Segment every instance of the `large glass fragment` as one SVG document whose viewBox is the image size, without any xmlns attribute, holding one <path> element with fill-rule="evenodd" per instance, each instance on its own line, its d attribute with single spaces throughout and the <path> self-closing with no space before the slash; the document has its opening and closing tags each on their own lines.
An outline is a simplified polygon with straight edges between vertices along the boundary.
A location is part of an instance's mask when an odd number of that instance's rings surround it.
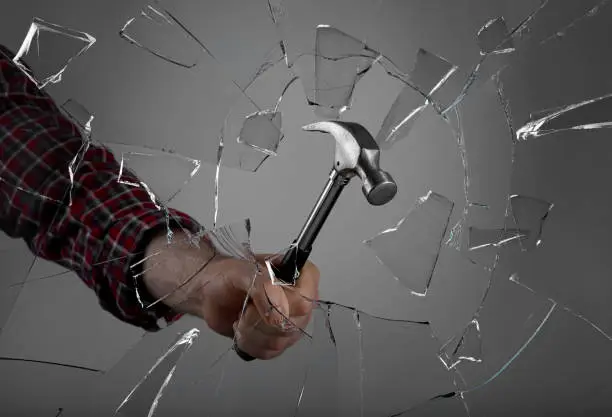
<svg viewBox="0 0 612 417">
<path fill-rule="evenodd" d="M 490 20 L 478 31 L 477 36 L 481 55 L 510 53 L 514 51 L 513 42 L 504 19 L 503 16 Z"/>
<path fill-rule="evenodd" d="M 376 138 L 377 143 L 384 147 L 388 147 L 397 140 L 407 136 L 416 118 L 428 104 L 427 98 L 440 88 L 457 68 L 443 58 L 422 49 L 418 50 L 413 68 L 409 75 L 410 85 L 405 86 L 390 109 Z"/>
<path fill-rule="evenodd" d="M 444 196 L 431 192 L 427 195 L 420 198 L 411 212 L 394 227 L 383 232 L 364 243 L 374 250 L 379 261 L 393 272 L 395 278 L 404 284 L 414 293 L 421 295 L 425 295 L 429 286 L 447 228 L 454 204 Z"/>
<path fill-rule="evenodd" d="M 440 358 L 444 363 L 447 368 L 451 369 L 455 367 L 459 362 L 464 361 L 475 362 L 477 363 L 482 362 L 482 346 L 479 323 L 477 319 L 472 319 L 461 334 L 445 343 L 440 352 Z"/>
<path fill-rule="evenodd" d="M 87 33 L 60 26 L 35 17 L 20 48 L 13 59 L 19 68 L 41 89 L 48 85 L 60 82 L 65 71 L 70 63 L 77 57 L 83 54 L 95 43 L 96 39 Z"/>
<path fill-rule="evenodd" d="M 315 106 L 315 110 L 321 117 L 335 118 L 350 106 L 355 85 L 364 74 L 371 68 L 372 62 L 378 54 L 374 51 L 369 50 L 363 42 L 334 28 L 327 25 L 318 25 L 316 32 L 314 66 L 314 90 L 310 91 L 309 86 L 305 86 L 307 95 L 311 104 Z"/>
<path fill-rule="evenodd" d="M 167 13 L 156 4 L 144 6 L 139 16 L 129 19 L 118 33 L 122 38 L 131 43 L 146 50 L 154 55 L 171 63 L 187 68 L 191 68 L 197 65 L 201 56 L 204 52 L 194 38 L 176 21 Z"/>
</svg>

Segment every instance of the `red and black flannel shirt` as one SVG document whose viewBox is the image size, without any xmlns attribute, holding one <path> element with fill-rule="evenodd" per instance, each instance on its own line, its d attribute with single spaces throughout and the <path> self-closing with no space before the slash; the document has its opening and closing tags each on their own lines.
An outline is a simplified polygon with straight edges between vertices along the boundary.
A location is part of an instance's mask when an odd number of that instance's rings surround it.
<svg viewBox="0 0 612 417">
<path fill-rule="evenodd" d="M 75 272 L 87 286 L 95 291 L 103 308 L 121 320 L 149 331 L 159 331 L 158 321 L 162 318 L 169 324 L 181 316 L 160 303 L 158 308 L 144 309 L 138 301 L 134 281 L 138 268 L 129 268 L 141 260 L 150 236 L 166 228 L 166 216 L 154 205 L 145 189 L 123 184 L 117 181 L 120 167 L 112 153 L 103 147 L 90 146 L 74 176 L 71 206 L 67 192 L 70 188 L 69 165 L 84 143 L 78 128 L 63 115 L 50 96 L 40 89 L 11 61 L 15 54 L 0 45 L 0 229 L 13 238 L 22 238 L 33 252 L 42 258 L 55 262 Z M 195 220 L 177 210 L 170 210 L 176 222 L 194 234 L 202 228 Z M 150 297 L 143 285 L 138 285 L 138 292 L 142 298 Z M 128 172 L 126 179 L 138 184 L 137 178 Z"/>
</svg>

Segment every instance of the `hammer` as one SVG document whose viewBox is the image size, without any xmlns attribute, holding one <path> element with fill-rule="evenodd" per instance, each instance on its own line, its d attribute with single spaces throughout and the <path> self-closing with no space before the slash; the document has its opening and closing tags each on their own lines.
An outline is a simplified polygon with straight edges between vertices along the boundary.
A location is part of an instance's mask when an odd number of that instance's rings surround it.
<svg viewBox="0 0 612 417">
<path fill-rule="evenodd" d="M 358 176 L 362 183 L 362 191 L 368 202 L 375 206 L 384 205 L 393 199 L 397 192 L 397 186 L 391 175 L 380 169 L 380 148 L 370 133 L 362 125 L 352 122 L 330 121 L 323 121 L 304 126 L 303 130 L 331 134 L 336 141 L 334 165 L 330 172 L 328 181 L 302 229 L 298 236 L 285 254 L 281 263 L 271 266 L 276 279 L 285 285 L 294 285 L 299 278 L 300 272 L 309 257 L 315 240 L 344 188 L 353 177 Z M 255 359 L 235 346 L 236 353 L 244 360 L 249 361 Z"/>
</svg>

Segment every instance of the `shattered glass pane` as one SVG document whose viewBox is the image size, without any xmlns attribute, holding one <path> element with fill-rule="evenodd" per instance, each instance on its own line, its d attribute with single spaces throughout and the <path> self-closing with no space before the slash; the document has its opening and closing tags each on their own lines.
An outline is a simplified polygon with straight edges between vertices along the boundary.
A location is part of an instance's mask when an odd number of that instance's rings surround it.
<svg viewBox="0 0 612 417">
<path fill-rule="evenodd" d="M 431 192 L 427 196 L 421 197 L 411 212 L 394 227 L 382 232 L 375 237 L 363 242 L 374 250 L 379 261 L 393 272 L 395 278 L 408 287 L 413 293 L 424 296 L 427 292 L 439 254 L 443 239 L 445 235 L 454 204 L 444 196 Z"/>
<path fill-rule="evenodd" d="M 489 20 L 479 31 L 477 35 L 480 49 L 481 55 L 492 54 L 500 54 L 512 52 L 514 51 L 513 42 L 504 19 L 503 16 Z"/>
<path fill-rule="evenodd" d="M 65 71 L 73 60 L 84 53 L 95 43 L 96 39 L 89 34 L 51 23 L 35 17 L 19 50 L 13 60 L 26 75 L 41 89 L 48 85 L 60 82 Z"/>
<path fill-rule="evenodd" d="M 146 5 L 137 17 L 129 19 L 119 33 L 122 38 L 131 43 L 146 50 L 154 55 L 171 63 L 187 68 L 191 68 L 197 65 L 200 57 L 204 52 L 197 42 L 182 26 L 163 10 L 154 5 Z"/>
<path fill-rule="evenodd" d="M 185 252 L 198 248 L 245 261 L 245 276 L 254 287 L 253 249 L 285 247 L 309 208 L 327 172 L 333 152 L 329 141 L 319 141 L 300 131 L 301 126 L 330 117 L 364 124 L 383 149 L 384 168 L 396 179 L 400 193 L 386 208 L 371 208 L 360 193 L 357 178 L 336 205 L 311 256 L 321 268 L 321 295 L 326 301 L 317 302 L 312 323 L 303 330 L 286 316 L 282 328 L 300 332 L 300 342 L 275 360 L 244 362 L 237 355 L 238 334 L 254 330 L 252 288 L 248 289 L 233 338 L 218 335 L 199 319 L 187 316 L 161 332 L 148 335 L 113 367 L 142 331 L 112 324 L 74 274 L 36 259 L 25 248 L 0 237 L 0 264 L 4 266 L 0 288 L 0 376 L 3 411 L 11 415 L 71 416 L 96 415 L 108 417 L 137 383 L 138 388 L 120 411 L 145 416 L 163 387 L 154 415 L 230 414 L 375 416 L 609 415 L 611 386 L 606 375 L 612 330 L 609 242 L 609 200 L 604 179 L 610 177 L 609 93 L 606 89 L 612 61 L 604 59 L 610 37 L 610 0 L 567 2 L 540 1 L 273 0 L 230 1 L 212 6 L 207 2 L 157 0 L 135 13 L 131 6 L 98 4 L 71 7 L 71 19 L 106 41 L 73 68 L 76 75 L 53 87 L 59 98 L 76 97 L 96 109 L 96 140 L 111 147 L 124 168 L 116 178 L 145 189 L 161 211 L 176 207 L 212 224 L 213 230 L 170 242 L 162 250 Z M 59 82 L 70 60 L 89 49 L 94 38 L 35 19 L 21 64 L 29 64 L 40 87 Z M 206 343 L 193 344 L 177 364 L 141 380 L 177 335 L 200 326 Z M 60 106 L 83 134 L 83 146 L 66 167 L 73 179 L 90 144 L 92 114 L 72 99 Z M 205 289 L 204 270 L 221 279 L 224 273 L 203 262 L 156 302 L 189 303 L 189 289 Z M 11 19 L 0 25 L 0 35 L 10 40 L 23 29 L 17 23 L 53 13 L 43 2 L 30 8 L 11 0 Z M 393 229 L 375 235 L 399 217 L 427 190 L 435 190 Z M 96 391 L 75 373 L 62 380 L 60 369 L 102 376 Z M 45 197 L 33 191 L 14 188 L 28 205 Z M 232 223 L 241 218 L 257 218 L 257 242 L 251 245 L 251 222 Z M 164 269 L 153 254 L 147 271 Z M 45 45 L 46 40 L 63 39 L 65 46 Z M 390 275 L 413 291 L 400 290 Z M 3 170 L 0 181 L 11 181 Z M 220 217 L 227 226 L 216 228 Z"/>
</svg>

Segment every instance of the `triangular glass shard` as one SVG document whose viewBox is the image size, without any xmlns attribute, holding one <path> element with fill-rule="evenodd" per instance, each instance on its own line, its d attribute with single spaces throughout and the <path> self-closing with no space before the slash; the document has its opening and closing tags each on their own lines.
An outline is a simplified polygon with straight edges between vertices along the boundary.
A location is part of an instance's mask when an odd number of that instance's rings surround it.
<svg viewBox="0 0 612 417">
<path fill-rule="evenodd" d="M 589 130 L 611 128 L 612 124 L 610 113 L 612 110 L 612 95 L 606 95 L 600 97 L 552 110 L 547 115 L 538 117 L 517 130 L 516 135 L 518 140 L 527 140 L 540 137 L 546 135 L 569 130 Z"/>
<path fill-rule="evenodd" d="M 396 227 L 384 231 L 373 238 L 363 242 L 374 251 L 379 262 L 386 266 L 400 282 L 417 294 L 425 294 L 429 286 L 454 205 L 454 203 L 442 195 L 431 192 L 427 195 L 420 198 L 416 205 L 405 218 L 400 221 Z"/>
<path fill-rule="evenodd" d="M 504 18 L 500 16 L 485 23 L 478 32 L 477 37 L 481 55 L 494 54 L 501 54 L 513 52 L 514 48 L 513 42 Z"/>
<path fill-rule="evenodd" d="M 194 328 L 181 336 L 155 364 L 143 378 L 126 397 L 116 410 L 115 415 L 125 417 L 152 417 L 155 413 L 159 403 L 162 398 L 164 391 L 171 382 L 177 366 L 181 358 L 189 349 L 196 340 L 199 335 L 200 331 Z"/>
<path fill-rule="evenodd" d="M 478 363 L 482 362 L 482 344 L 480 332 L 480 327 L 477 319 L 472 319 L 459 337 L 452 339 L 443 346 L 440 352 L 440 358 L 445 364 L 448 369 L 452 369 L 461 361 Z"/>
<path fill-rule="evenodd" d="M 147 5 L 143 8 L 138 16 L 128 20 L 118 34 L 125 40 L 172 64 L 191 69 L 197 65 L 204 51 L 193 37 L 169 14 L 156 5 Z"/>
<path fill-rule="evenodd" d="M 113 152 L 120 167 L 117 180 L 118 182 L 135 187 L 146 187 L 156 202 L 162 204 L 169 204 L 197 174 L 201 166 L 201 161 L 178 154 L 171 150 L 159 149 L 108 142 L 103 144 Z"/>
<path fill-rule="evenodd" d="M 26 36 L 19 50 L 13 60 L 22 71 L 41 89 L 51 83 L 57 83 L 61 81 L 63 74 L 72 60 L 83 54 L 95 43 L 96 39 L 87 33 L 60 26 L 43 20 L 39 18 L 34 18 Z"/>
<path fill-rule="evenodd" d="M 423 49 L 419 49 L 413 68 L 409 75 L 409 81 L 411 85 L 406 85 L 396 99 L 384 120 L 381 128 L 376 137 L 376 141 L 384 148 L 390 147 L 396 140 L 406 137 L 409 133 L 416 119 L 428 104 L 427 98 L 441 87 L 458 68 L 443 58 Z"/>
</svg>

